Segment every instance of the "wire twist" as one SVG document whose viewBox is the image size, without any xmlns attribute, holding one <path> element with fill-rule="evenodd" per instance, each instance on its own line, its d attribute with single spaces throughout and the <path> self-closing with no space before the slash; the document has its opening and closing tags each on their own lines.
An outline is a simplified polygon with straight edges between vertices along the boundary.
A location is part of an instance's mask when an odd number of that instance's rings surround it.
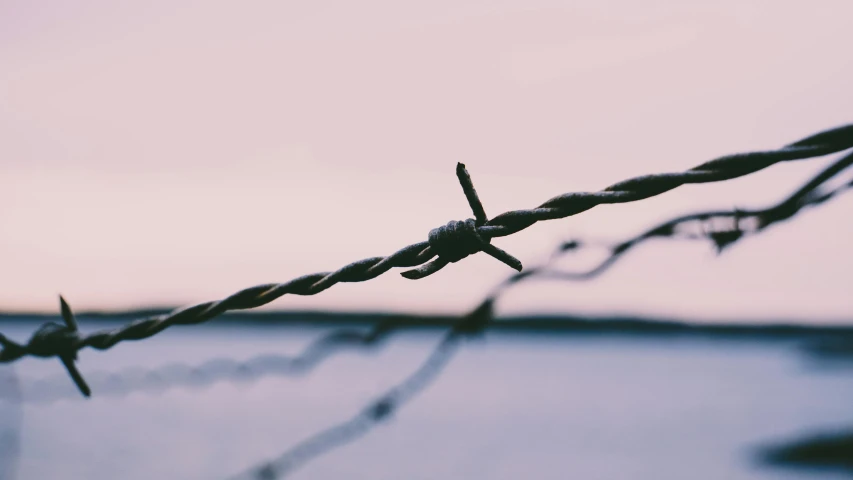
<svg viewBox="0 0 853 480">
<path fill-rule="evenodd" d="M 823 170 L 803 186 L 779 203 L 768 208 L 753 210 L 735 209 L 730 211 L 722 210 L 713 210 L 679 216 L 655 226 L 634 237 L 617 243 L 600 245 L 609 250 L 607 257 L 590 269 L 582 271 L 568 271 L 552 269 L 540 272 L 524 272 L 537 273 L 544 277 L 567 280 L 586 280 L 602 273 L 635 247 L 651 239 L 660 238 L 710 239 L 719 253 L 746 236 L 755 234 L 772 225 L 789 219 L 805 208 L 819 205 L 848 190 L 853 188 L 853 180 L 849 180 L 834 188 L 820 188 L 839 173 L 853 166 L 853 153 L 848 153 Z M 559 252 L 575 251 L 597 244 L 577 239 L 562 243 Z M 683 227 L 692 222 L 699 222 L 699 233 L 682 231 Z"/>
<path fill-rule="evenodd" d="M 446 225 L 430 231 L 428 243 L 430 252 L 438 255 L 437 259 L 419 268 L 406 271 L 401 274 L 407 279 L 420 279 L 438 271 L 449 263 L 457 262 L 471 254 L 482 251 L 513 268 L 518 271 L 522 270 L 522 265 L 520 261 L 503 250 L 490 244 L 490 237 L 481 235 L 480 228 L 488 222 L 488 218 L 475 190 L 469 174 L 464 164 L 457 163 L 456 173 L 470 206 L 476 218 L 463 221 L 451 221 Z"/>
</svg>

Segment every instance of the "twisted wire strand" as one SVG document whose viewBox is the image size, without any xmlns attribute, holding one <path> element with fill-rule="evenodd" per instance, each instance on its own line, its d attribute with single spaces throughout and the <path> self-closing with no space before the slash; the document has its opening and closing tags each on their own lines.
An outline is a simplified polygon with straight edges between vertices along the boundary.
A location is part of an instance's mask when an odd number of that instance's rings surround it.
<svg viewBox="0 0 853 480">
<path fill-rule="evenodd" d="M 418 279 L 436 272 L 454 260 L 440 255 L 435 261 L 437 245 L 431 243 L 434 236 L 430 234 L 430 240 L 409 245 L 386 257 L 373 257 L 354 262 L 336 271 L 305 275 L 284 283 L 259 285 L 242 290 L 222 300 L 207 302 L 179 309 L 167 314 L 140 319 L 118 328 L 98 331 L 83 335 L 70 327 L 72 323 L 66 318 L 69 328 L 57 327 L 36 333 L 27 344 L 17 343 L 0 334 L 0 363 L 8 363 L 27 356 L 60 357 L 82 392 L 86 394 L 86 384 L 73 368 L 73 354 L 86 347 L 102 350 L 108 349 L 123 341 L 147 339 L 174 325 L 189 325 L 203 323 L 227 311 L 250 309 L 265 305 L 286 294 L 314 295 L 340 282 L 360 282 L 372 279 L 395 267 L 421 267 L 401 273 L 405 278 Z M 506 236 L 524 229 L 539 221 L 563 218 L 583 212 L 601 204 L 622 203 L 636 201 L 664 193 L 681 185 L 722 181 L 753 173 L 780 162 L 817 157 L 853 148 L 853 125 L 847 125 L 818 133 L 778 149 L 728 155 L 704 163 L 684 172 L 641 176 L 617 183 L 597 192 L 568 193 L 551 199 L 534 209 L 510 211 L 488 220 L 463 164 L 457 165 L 457 175 L 477 220 L 474 229 L 458 229 L 460 240 L 470 240 L 471 235 L 476 235 L 479 249 L 520 270 L 522 264 L 508 254 L 487 243 L 492 238 Z"/>
<path fill-rule="evenodd" d="M 774 224 L 787 220 L 806 208 L 820 205 L 853 188 L 853 180 L 849 180 L 834 188 L 828 189 L 822 187 L 830 180 L 853 165 L 853 154 L 848 154 L 833 163 L 788 197 L 775 205 L 762 209 L 711 210 L 675 217 L 626 240 L 616 243 L 603 245 L 609 251 L 607 257 L 591 268 L 581 271 L 571 271 L 560 269 L 539 268 L 535 274 L 543 278 L 569 280 L 585 280 L 599 275 L 611 267 L 628 252 L 644 242 L 658 238 L 709 239 L 714 244 L 719 253 L 746 236 L 755 234 Z M 572 240 L 561 245 L 555 253 L 559 254 L 570 251 L 577 251 L 596 244 L 581 240 Z M 684 231 L 683 226 L 699 222 L 699 232 Z M 527 277 L 535 272 L 528 272 Z"/>
<path fill-rule="evenodd" d="M 821 132 L 776 150 L 734 154 L 716 158 L 681 173 L 668 173 L 640 176 L 614 184 L 598 192 L 569 193 L 552 198 L 535 209 L 508 212 L 495 217 L 483 228 L 481 233 L 496 237 L 510 235 L 530 226 L 537 221 L 562 218 L 582 212 L 601 204 L 632 202 L 661 194 L 682 185 L 715 182 L 732 179 L 756 172 L 779 162 L 797 160 L 836 153 L 850 148 L 853 137 L 853 124 Z"/>
</svg>

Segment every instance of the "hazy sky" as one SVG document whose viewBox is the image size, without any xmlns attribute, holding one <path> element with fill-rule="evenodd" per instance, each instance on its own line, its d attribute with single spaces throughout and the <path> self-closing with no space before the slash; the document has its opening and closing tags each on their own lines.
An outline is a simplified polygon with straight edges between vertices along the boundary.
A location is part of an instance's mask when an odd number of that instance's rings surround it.
<svg viewBox="0 0 853 480">
<path fill-rule="evenodd" d="M 242 288 L 336 268 L 360 258 L 387 254 L 425 238 L 431 228 L 471 215 L 454 175 L 456 161 L 466 162 L 489 215 L 533 206 L 563 192 L 595 190 L 638 174 L 681 170 L 722 154 L 781 146 L 817 131 L 853 121 L 852 1 L 601 1 L 494 0 L 241 2 L 1 0 L 0 5 L 0 309 L 55 310 L 59 291 L 78 309 L 190 303 L 220 298 Z M 516 289 L 500 303 L 502 312 L 558 311 L 659 313 L 712 319 L 798 317 L 824 321 L 853 317 L 851 194 L 741 243 L 717 259 L 707 244 L 662 242 L 644 246 L 594 283 L 534 283 Z M 831 160 L 827 158 L 776 166 L 738 181 L 681 188 L 642 203 L 597 208 L 572 218 L 543 223 L 494 242 L 533 266 L 560 240 L 582 235 L 618 239 L 672 215 L 700 208 L 760 207 L 777 201 Z M 358 309 L 447 312 L 468 309 L 511 270 L 480 253 L 421 281 L 406 280 L 393 271 L 368 283 L 339 285 L 314 297 L 283 297 L 271 308 Z"/>
</svg>

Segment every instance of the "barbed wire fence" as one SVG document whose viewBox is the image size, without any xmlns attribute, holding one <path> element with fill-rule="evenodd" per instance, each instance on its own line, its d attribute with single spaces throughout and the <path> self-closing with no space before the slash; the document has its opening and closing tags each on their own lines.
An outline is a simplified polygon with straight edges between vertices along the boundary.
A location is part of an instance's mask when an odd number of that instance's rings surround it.
<svg viewBox="0 0 853 480">
<path fill-rule="evenodd" d="M 520 261 L 489 243 L 491 239 L 515 233 L 541 220 L 562 218 L 579 213 L 601 204 L 632 202 L 660 194 L 685 184 L 715 182 L 747 175 L 779 162 L 819 157 L 853 148 L 853 124 L 815 134 L 777 150 L 730 155 L 706 162 L 685 172 L 643 176 L 617 183 L 599 192 L 568 193 L 551 199 L 534 209 L 508 212 L 488 220 L 464 165 L 457 165 L 457 175 L 475 218 L 451 222 L 430 232 L 428 241 L 410 245 L 389 256 L 368 258 L 348 265 L 336 271 L 303 276 L 286 283 L 254 286 L 217 302 L 208 302 L 128 323 L 122 327 L 82 334 L 66 301 L 61 299 L 61 312 L 66 325 L 48 322 L 36 331 L 27 343 L 17 343 L 0 334 L 0 363 L 11 363 L 28 356 L 59 357 L 82 395 L 90 396 L 90 386 L 73 364 L 78 352 L 87 347 L 106 350 L 123 341 L 146 339 L 172 326 L 203 323 L 228 311 L 249 309 L 264 305 L 285 294 L 314 295 L 339 282 L 359 282 L 371 279 L 395 267 L 420 267 L 402 272 L 405 278 L 420 279 L 481 250 L 520 271 L 502 282 L 472 311 L 453 322 L 434 351 L 412 375 L 380 397 L 352 419 L 303 441 L 280 457 L 247 471 L 238 478 L 281 478 L 313 458 L 360 437 L 407 402 L 437 378 L 463 340 L 495 324 L 494 302 L 508 287 L 528 278 L 567 280 L 590 280 L 605 271 L 634 246 L 654 238 L 709 239 L 720 251 L 744 237 L 759 233 L 771 225 L 788 219 L 807 207 L 822 204 L 853 186 L 853 179 L 832 188 L 825 185 L 853 163 L 853 152 L 843 156 L 779 204 L 760 210 L 722 210 L 701 212 L 674 218 L 627 240 L 613 244 L 575 240 L 562 243 L 545 264 L 522 271 Z M 215 359 L 196 367 L 174 364 L 147 371 L 133 369 L 117 373 L 101 373 L 90 377 L 98 395 L 124 395 L 133 391 L 160 391 L 180 387 L 201 387 L 221 381 L 249 381 L 269 375 L 304 374 L 335 353 L 347 349 L 375 349 L 394 333 L 407 327 L 404 322 L 382 321 L 369 330 L 343 329 L 324 335 L 297 356 L 262 355 L 241 363 L 228 359 Z M 62 376 L 21 383 L 20 402 L 46 403 L 75 394 Z M 591 247 L 604 247 L 609 253 L 605 260 L 590 270 L 567 271 L 554 268 L 554 262 L 567 253 Z"/>
<path fill-rule="evenodd" d="M 626 240 L 612 243 L 576 239 L 559 244 L 545 264 L 512 275 L 498 285 L 488 298 L 493 302 L 509 287 L 525 279 L 534 277 L 553 280 L 586 280 L 601 274 L 635 246 L 652 239 L 702 240 L 711 242 L 719 252 L 746 236 L 756 234 L 772 225 L 789 219 L 805 208 L 820 205 L 853 187 L 853 179 L 828 189 L 824 186 L 853 162 L 853 155 L 848 155 L 833 163 L 791 195 L 777 204 L 764 209 L 752 210 L 739 209 L 704 211 L 673 218 Z M 89 382 L 100 396 L 124 396 L 137 391 L 160 392 L 179 387 L 202 388 L 221 382 L 249 382 L 267 376 L 291 376 L 307 374 L 326 359 L 340 351 L 357 349 L 368 350 L 382 346 L 385 340 L 397 331 L 415 326 L 408 317 L 398 320 L 393 317 L 375 324 L 370 330 L 351 328 L 337 329 L 318 338 L 297 355 L 263 354 L 241 362 L 225 357 L 212 359 L 195 366 L 178 363 L 167 364 L 155 369 L 128 368 L 118 372 L 89 372 Z M 57 374 L 41 379 L 22 379 L 21 391 L 24 402 L 42 404 L 79 397 L 65 376 Z M 607 257 L 593 268 L 581 271 L 567 271 L 553 266 L 560 258 L 582 249 L 602 247 L 609 251 Z"/>
<path fill-rule="evenodd" d="M 283 478 L 313 459 L 362 437 L 436 380 L 452 358 L 456 350 L 466 338 L 479 335 L 497 320 L 494 307 L 495 302 L 507 289 L 523 280 L 538 277 L 543 279 L 584 281 L 592 279 L 618 260 L 631 247 L 650 238 L 667 238 L 688 240 L 703 239 L 711 241 L 719 253 L 747 235 L 753 235 L 776 223 L 789 219 L 807 207 L 820 205 L 853 187 L 853 178 L 834 188 L 820 188 L 827 182 L 853 164 L 853 152 L 833 163 L 783 201 L 766 209 L 756 210 L 706 211 L 674 218 L 630 239 L 615 244 L 606 260 L 590 270 L 571 272 L 554 269 L 553 265 L 560 256 L 585 244 L 577 240 L 562 243 L 543 265 L 514 274 L 502 282 L 471 312 L 461 317 L 444 335 L 438 344 L 426 359 L 410 376 L 375 399 L 352 418 L 318 433 L 299 443 L 275 459 L 264 462 L 233 478 L 233 480 L 270 480 Z M 702 235 L 680 233 L 679 228 L 693 222 L 706 222 L 720 219 L 733 221 L 714 224 L 702 229 Z"/>
</svg>

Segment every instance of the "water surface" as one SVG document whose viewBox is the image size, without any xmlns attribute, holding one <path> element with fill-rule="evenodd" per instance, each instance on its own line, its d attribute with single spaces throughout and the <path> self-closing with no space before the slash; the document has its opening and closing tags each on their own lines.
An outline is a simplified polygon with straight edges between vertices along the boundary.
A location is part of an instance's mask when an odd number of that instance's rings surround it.
<svg viewBox="0 0 853 480">
<path fill-rule="evenodd" d="M 576 478 L 609 480 L 642 478 L 758 480 L 763 479 L 848 478 L 843 472 L 773 469 L 756 462 L 755 449 L 767 443 L 853 423 L 853 368 L 827 368 L 803 355 L 796 340 L 745 340 L 691 336 L 529 334 L 496 332 L 465 343 L 435 383 L 361 439 L 319 457 L 294 472 L 290 479 L 555 479 Z M 144 379 L 145 370 L 176 362 L 195 366 L 219 357 L 241 361 L 262 353 L 295 355 L 325 330 L 282 326 L 244 327 L 231 324 L 175 328 L 144 342 L 127 343 L 106 352 L 87 350 L 80 353 L 80 371 L 94 379 L 104 379 L 103 371 L 122 371 L 128 379 L 126 395 L 117 387 L 100 396 L 95 386 L 92 400 L 78 398 L 56 359 L 27 359 L 14 364 L 25 395 L 38 394 L 36 379 L 61 392 L 22 405 L 0 402 L 0 429 L 19 432 L 20 455 L 1 453 L 7 466 L 17 461 L 15 480 L 70 479 L 224 479 L 276 456 L 302 440 L 360 412 L 369 402 L 416 369 L 439 339 L 439 332 L 407 332 L 394 337 L 380 349 L 340 351 L 303 375 L 268 374 L 241 382 L 217 382 L 210 386 L 135 390 L 132 378 Z M 2 326 L 6 335 L 24 341 L 33 325 L 11 324 Z"/>
</svg>

